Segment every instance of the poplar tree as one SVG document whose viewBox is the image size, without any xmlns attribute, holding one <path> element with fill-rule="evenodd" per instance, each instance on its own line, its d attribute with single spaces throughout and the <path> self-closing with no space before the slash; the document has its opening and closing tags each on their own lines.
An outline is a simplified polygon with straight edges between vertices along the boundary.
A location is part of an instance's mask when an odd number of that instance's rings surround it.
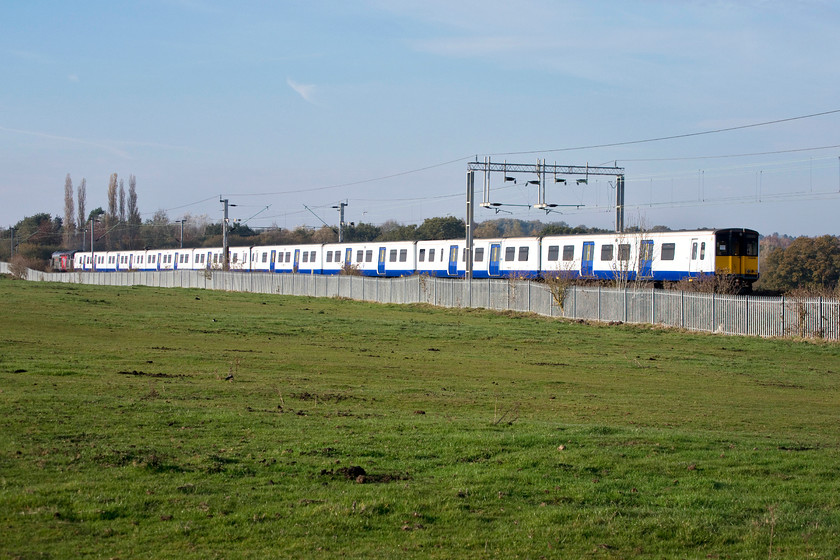
<svg viewBox="0 0 840 560">
<path fill-rule="evenodd" d="M 64 248 L 70 248 L 75 230 L 75 216 L 74 195 L 72 179 L 68 172 L 65 181 L 65 203 L 63 229 L 63 244 Z"/>
</svg>

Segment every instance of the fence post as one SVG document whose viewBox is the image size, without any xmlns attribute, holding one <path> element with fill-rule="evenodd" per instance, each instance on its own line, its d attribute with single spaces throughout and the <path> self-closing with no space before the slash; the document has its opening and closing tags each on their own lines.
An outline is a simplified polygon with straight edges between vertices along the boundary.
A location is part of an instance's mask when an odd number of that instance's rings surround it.
<svg viewBox="0 0 840 560">
<path fill-rule="evenodd" d="M 684 319 L 685 315 L 684 306 L 684 300 L 685 292 L 681 290 L 681 294 L 680 319 L 680 328 L 685 328 L 684 325 Z"/>
<path fill-rule="evenodd" d="M 623 318 L 623 322 L 627 323 L 628 319 L 628 305 L 627 292 L 628 290 L 626 285 L 625 284 L 624 293 L 624 303 Z"/>
<path fill-rule="evenodd" d="M 716 318 L 716 294 L 712 291 L 712 304 L 711 321 L 711 325 L 710 332 L 714 333 L 716 329 L 715 330 Z"/>
<path fill-rule="evenodd" d="M 823 299 L 821 295 L 819 298 L 819 326 L 820 338 L 824 337 L 823 316 Z"/>
<path fill-rule="evenodd" d="M 650 324 L 655 324 L 655 304 L 656 296 L 655 298 L 656 291 L 655 287 L 651 289 L 651 308 Z"/>
<path fill-rule="evenodd" d="M 597 309 L 598 310 L 597 319 L 599 321 L 601 321 L 601 287 L 599 284 L 597 295 L 598 293 L 597 302 L 598 302 Z"/>
</svg>

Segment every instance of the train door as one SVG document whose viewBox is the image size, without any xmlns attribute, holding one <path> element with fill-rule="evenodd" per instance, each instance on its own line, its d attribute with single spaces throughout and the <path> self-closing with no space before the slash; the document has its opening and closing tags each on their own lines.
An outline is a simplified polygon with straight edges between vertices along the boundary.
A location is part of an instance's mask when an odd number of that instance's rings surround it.
<svg viewBox="0 0 840 560">
<path fill-rule="evenodd" d="M 648 278 L 652 277 L 653 244 L 653 240 L 642 240 L 641 242 L 639 258 L 639 276 L 642 278 Z"/>
<path fill-rule="evenodd" d="M 457 276 L 458 270 L 457 271 L 458 245 L 451 245 L 450 248 L 448 266 L 448 272 L 449 276 Z"/>
<path fill-rule="evenodd" d="M 500 270 L 500 266 L 501 244 L 491 244 L 490 251 L 489 265 L 488 272 L 489 276 L 494 277 L 498 277 L 501 275 Z"/>
<path fill-rule="evenodd" d="M 580 273 L 582 277 L 591 277 L 593 273 L 594 243 L 595 242 L 584 242 L 581 260 L 581 269 Z"/>
<path fill-rule="evenodd" d="M 128 270 L 133 270 L 134 266 L 134 254 L 129 254 L 128 259 Z"/>
<path fill-rule="evenodd" d="M 68 255 L 64 254 L 60 256 L 60 270 L 62 271 L 66 271 L 69 269 L 68 260 Z"/>
<path fill-rule="evenodd" d="M 275 272 L 275 268 L 276 250 L 272 250 L 270 253 L 269 268 L 270 272 Z"/>
<path fill-rule="evenodd" d="M 207 258 L 206 267 L 208 270 L 212 268 L 212 252 L 208 252 L 207 254 Z"/>
<path fill-rule="evenodd" d="M 179 269 L 178 268 L 178 262 L 179 254 L 177 251 L 174 255 L 173 268 L 175 270 Z"/>
<path fill-rule="evenodd" d="M 157 271 L 160 271 L 162 254 L 158 252 L 156 262 L 156 267 Z"/>
<path fill-rule="evenodd" d="M 293 268 L 293 272 L 297 273 L 299 269 L 300 257 L 300 249 L 295 249 L 294 254 Z"/>
<path fill-rule="evenodd" d="M 695 276 L 698 272 L 702 271 L 702 264 L 700 261 L 700 255 L 699 238 L 692 238 L 690 244 L 689 276 Z"/>
<path fill-rule="evenodd" d="M 352 260 L 352 248 L 346 248 L 345 251 L 345 256 L 343 266 L 348 268 L 351 266 Z"/>
<path fill-rule="evenodd" d="M 377 273 L 380 275 L 385 275 L 386 257 L 387 252 L 386 247 L 380 247 L 378 255 L 378 264 Z"/>
</svg>

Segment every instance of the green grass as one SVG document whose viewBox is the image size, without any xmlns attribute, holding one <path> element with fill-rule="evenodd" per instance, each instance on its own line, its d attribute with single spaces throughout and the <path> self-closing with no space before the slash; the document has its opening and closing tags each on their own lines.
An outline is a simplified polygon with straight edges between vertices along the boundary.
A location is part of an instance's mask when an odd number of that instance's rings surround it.
<svg viewBox="0 0 840 560">
<path fill-rule="evenodd" d="M 688 334 L 638 326 L 598 326 L 478 310 L 442 310 L 421 306 L 386 306 L 347 301 L 199 291 L 29 283 L 0 279 L 0 558 L 306 558 L 311 557 L 378 558 L 837 558 L 840 554 L 840 345 Z"/>
</svg>

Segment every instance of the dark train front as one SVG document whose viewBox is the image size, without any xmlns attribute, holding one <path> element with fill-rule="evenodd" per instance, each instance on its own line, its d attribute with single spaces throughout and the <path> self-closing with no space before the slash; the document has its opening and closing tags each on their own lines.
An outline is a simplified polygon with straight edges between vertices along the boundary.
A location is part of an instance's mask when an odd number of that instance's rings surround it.
<svg viewBox="0 0 840 560">
<path fill-rule="evenodd" d="M 719 275 L 730 275 L 743 290 L 750 290 L 753 282 L 757 281 L 759 274 L 759 234 L 755 230 L 734 228 L 715 230 L 715 273 Z"/>
</svg>

